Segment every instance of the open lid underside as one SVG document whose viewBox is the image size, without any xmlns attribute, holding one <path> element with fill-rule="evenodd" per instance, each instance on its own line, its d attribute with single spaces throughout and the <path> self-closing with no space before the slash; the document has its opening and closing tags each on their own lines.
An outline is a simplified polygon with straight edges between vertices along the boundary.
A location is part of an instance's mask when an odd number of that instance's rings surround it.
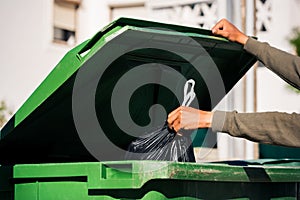
<svg viewBox="0 0 300 200">
<path fill-rule="evenodd" d="M 197 97 L 191 106 L 205 110 L 213 109 L 255 62 L 255 58 L 244 51 L 241 45 L 211 35 L 210 31 L 206 30 L 132 19 L 122 18 L 115 21 L 98 33 L 91 39 L 79 45 L 69 52 L 65 56 L 10 120 L 1 131 L 0 150 L 0 163 L 91 161 L 96 157 L 102 160 L 119 160 L 125 157 L 114 148 L 126 149 L 127 145 L 136 136 L 141 135 L 162 124 L 168 113 L 180 105 L 183 99 L 183 88 L 185 81 L 192 78 L 196 81 L 195 90 Z M 91 155 L 90 148 L 83 145 L 81 140 L 90 140 L 91 145 L 97 146 L 97 155 Z M 98 134 L 94 139 L 92 134 Z"/>
</svg>

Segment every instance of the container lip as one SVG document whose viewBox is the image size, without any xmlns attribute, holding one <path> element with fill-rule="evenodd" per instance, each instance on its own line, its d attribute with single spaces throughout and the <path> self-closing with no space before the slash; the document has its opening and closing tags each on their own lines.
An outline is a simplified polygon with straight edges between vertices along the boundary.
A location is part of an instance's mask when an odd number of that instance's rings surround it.
<svg viewBox="0 0 300 200">
<path fill-rule="evenodd" d="M 281 159 L 263 159 L 245 160 L 234 160 L 222 161 L 212 162 L 210 163 L 217 164 L 221 164 L 233 166 L 254 166 L 273 167 L 292 168 L 300 168 L 300 159 L 296 159 L 285 158 Z"/>
<path fill-rule="evenodd" d="M 264 182 L 268 183 L 275 182 L 299 182 L 300 172 L 300 167 L 265 166 L 230 166 L 225 164 L 207 163 L 190 163 L 163 161 L 130 161 L 114 161 L 75 163 L 27 164 L 19 164 L 14 166 L 14 178 L 17 183 L 28 182 L 34 182 L 37 180 L 44 182 L 73 181 L 78 182 L 88 182 L 96 187 L 106 187 L 102 184 L 111 182 L 116 183 L 117 178 L 120 185 L 115 185 L 116 187 L 125 188 L 131 188 L 132 184 L 139 188 L 149 181 L 162 179 L 169 180 L 209 181 L 218 182 Z M 155 170 L 151 170 L 155 165 L 160 166 Z M 98 178 L 94 178 L 96 174 Z"/>
</svg>

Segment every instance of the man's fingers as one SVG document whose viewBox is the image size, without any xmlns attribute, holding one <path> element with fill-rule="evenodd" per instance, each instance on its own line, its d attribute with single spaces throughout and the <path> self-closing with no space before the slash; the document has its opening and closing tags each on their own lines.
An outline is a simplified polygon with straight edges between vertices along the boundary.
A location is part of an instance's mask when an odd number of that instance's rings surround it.
<svg viewBox="0 0 300 200">
<path fill-rule="evenodd" d="M 219 34 L 221 30 L 222 31 L 224 28 L 224 19 L 220 20 L 212 29 L 212 32 L 215 34 Z"/>
<path fill-rule="evenodd" d="M 213 34 L 225 37 L 227 38 L 229 36 L 229 32 L 224 29 L 216 29 L 212 30 Z"/>
<path fill-rule="evenodd" d="M 181 128 L 181 122 L 180 118 L 177 118 L 172 125 L 172 127 L 177 133 Z"/>
<path fill-rule="evenodd" d="M 181 108 L 182 107 L 179 107 L 177 108 L 170 113 L 169 113 L 168 117 L 171 117 L 175 115 Z"/>
<path fill-rule="evenodd" d="M 182 107 L 178 107 L 178 108 L 171 112 L 168 116 L 168 120 L 167 120 L 169 124 L 172 124 L 175 119 L 178 118 L 179 115 L 181 115 Z"/>
<path fill-rule="evenodd" d="M 168 115 L 168 119 L 167 120 L 168 124 L 172 125 L 175 119 L 177 118 L 178 108 L 173 111 Z"/>
<path fill-rule="evenodd" d="M 221 32 L 219 31 L 223 31 L 222 30 L 221 26 L 218 26 L 218 24 L 212 28 L 212 33 L 216 35 L 217 35 Z"/>
<path fill-rule="evenodd" d="M 178 108 L 171 112 L 168 116 L 168 120 L 167 120 L 169 128 L 174 129 L 176 132 L 180 130 L 181 128 L 181 123 L 182 113 L 183 107 L 178 107 Z"/>
<path fill-rule="evenodd" d="M 232 28 L 234 28 L 234 27 L 230 22 L 225 19 L 223 19 L 219 21 L 212 29 L 213 34 L 218 35 L 224 37 L 228 39 L 230 39 L 231 32 L 233 32 Z"/>
</svg>

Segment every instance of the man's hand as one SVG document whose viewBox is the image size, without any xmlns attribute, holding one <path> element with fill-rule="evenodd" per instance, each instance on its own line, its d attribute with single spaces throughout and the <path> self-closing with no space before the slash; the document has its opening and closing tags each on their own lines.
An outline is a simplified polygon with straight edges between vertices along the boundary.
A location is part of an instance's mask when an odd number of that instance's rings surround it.
<svg viewBox="0 0 300 200">
<path fill-rule="evenodd" d="M 168 115 L 168 126 L 172 129 L 173 129 L 177 132 L 181 129 L 189 130 L 194 129 L 203 128 L 207 128 L 211 127 L 212 116 L 212 112 L 209 112 L 196 109 L 190 107 L 186 107 L 180 106 L 182 107 L 179 107 L 173 111 Z"/>
<path fill-rule="evenodd" d="M 219 21 L 212 29 L 213 34 L 222 36 L 226 38 L 231 41 L 240 43 L 241 44 L 245 45 L 248 39 L 248 36 L 247 36 L 243 33 L 236 27 L 228 21 L 225 19 L 223 19 Z"/>
</svg>

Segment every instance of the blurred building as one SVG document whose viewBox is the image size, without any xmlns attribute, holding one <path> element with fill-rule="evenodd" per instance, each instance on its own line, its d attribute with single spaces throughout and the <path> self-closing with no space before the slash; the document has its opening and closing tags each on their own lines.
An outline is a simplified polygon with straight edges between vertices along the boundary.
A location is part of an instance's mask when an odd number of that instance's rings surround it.
<svg viewBox="0 0 300 200">
<path fill-rule="evenodd" d="M 249 35 L 256 35 L 260 41 L 267 41 L 272 45 L 288 52 L 294 53 L 293 47 L 289 44 L 288 39 L 294 27 L 300 26 L 300 12 L 300 0 L 294 0 L 171 0 L 167 1 L 155 0 L 34 0 L 23 1 L 12 0 L 0 2 L 0 12 L 1 18 L 0 23 L 1 29 L 0 42 L 1 46 L 0 89 L 0 99 L 4 99 L 11 108 L 17 110 L 65 54 L 68 51 L 78 44 L 90 38 L 103 27 L 113 20 L 119 17 L 130 17 L 199 27 L 209 29 L 221 18 L 227 18 Z M 288 89 L 287 84 L 259 63 L 256 76 L 254 69 L 249 71 L 246 79 L 241 80 L 233 90 L 220 105 L 220 109 L 244 111 L 250 112 L 257 111 L 271 111 L 300 112 L 300 96 Z M 241 159 L 250 159 L 258 156 L 258 146 L 246 140 L 233 138 L 224 134 L 218 134 L 217 140 L 218 144 L 216 149 L 197 149 L 198 160 Z M 256 79 L 257 83 L 257 94 L 253 94 Z"/>
</svg>

